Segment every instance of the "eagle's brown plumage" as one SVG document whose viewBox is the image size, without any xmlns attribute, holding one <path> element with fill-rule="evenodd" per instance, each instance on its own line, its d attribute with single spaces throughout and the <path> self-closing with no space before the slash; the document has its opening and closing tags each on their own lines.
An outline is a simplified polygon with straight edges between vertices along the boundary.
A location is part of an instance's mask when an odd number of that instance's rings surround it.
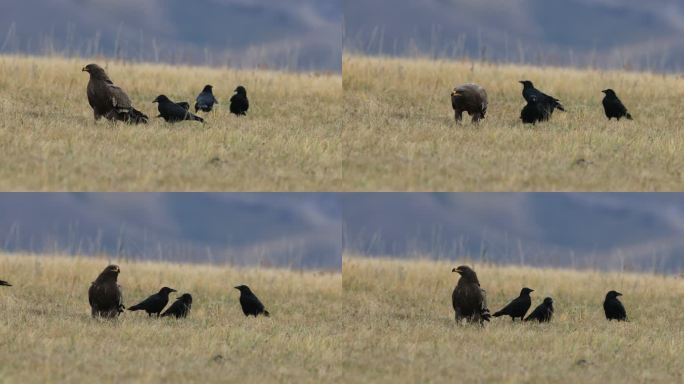
<svg viewBox="0 0 684 384">
<path fill-rule="evenodd" d="M 485 290 L 481 288 L 476 273 L 469 266 L 459 266 L 451 271 L 456 272 L 461 276 L 452 294 L 452 303 L 455 313 L 455 318 L 458 323 L 464 318 L 469 322 L 478 322 L 482 324 L 486 321 L 490 321 L 490 315 L 486 300 L 486 294 Z"/>
<path fill-rule="evenodd" d="M 91 285 L 88 292 L 92 316 L 96 317 L 115 318 L 124 310 L 122 292 L 117 280 L 120 270 L 117 265 L 109 265 L 104 270 Z"/>
<path fill-rule="evenodd" d="M 144 114 L 133 107 L 130 99 L 126 93 L 120 88 L 115 85 L 107 75 L 103 68 L 95 64 L 89 64 L 81 70 L 89 73 L 90 77 L 87 88 L 87 94 L 89 103 L 93 110 L 95 119 L 98 120 L 102 117 L 112 120 L 122 121 L 136 124 L 147 123 L 148 117 Z"/>
<path fill-rule="evenodd" d="M 452 106 L 455 112 L 455 118 L 457 122 L 461 122 L 463 112 L 467 112 L 472 118 L 472 122 L 476 123 L 485 118 L 488 105 L 488 101 L 487 94 L 484 88 L 476 84 L 469 83 L 457 87 L 452 91 L 451 96 Z"/>
</svg>

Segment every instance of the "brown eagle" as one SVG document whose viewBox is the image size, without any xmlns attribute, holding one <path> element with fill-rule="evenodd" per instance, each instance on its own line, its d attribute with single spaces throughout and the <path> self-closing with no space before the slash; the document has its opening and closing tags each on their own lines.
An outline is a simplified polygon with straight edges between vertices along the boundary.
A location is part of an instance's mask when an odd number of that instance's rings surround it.
<svg viewBox="0 0 684 384">
<path fill-rule="evenodd" d="M 123 298 L 121 288 L 117 281 L 120 270 L 117 265 L 108 265 L 100 274 L 94 282 L 92 282 L 88 292 L 91 311 L 93 317 L 114 318 L 118 316 L 125 309 L 123 305 Z"/>
<path fill-rule="evenodd" d="M 88 101 L 93 110 L 95 120 L 99 120 L 102 116 L 109 120 L 138 124 L 142 123 L 145 124 L 149 120 L 147 116 L 133 107 L 130 99 L 124 91 L 113 83 L 104 70 L 96 64 L 89 64 L 81 70 L 89 73 L 90 77 L 87 88 L 87 93 Z"/>
</svg>

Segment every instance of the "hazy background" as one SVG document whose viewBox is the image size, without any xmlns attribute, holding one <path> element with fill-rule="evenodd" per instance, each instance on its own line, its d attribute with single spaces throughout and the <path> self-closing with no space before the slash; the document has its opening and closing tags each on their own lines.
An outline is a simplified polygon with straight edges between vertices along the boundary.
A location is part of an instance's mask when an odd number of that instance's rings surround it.
<svg viewBox="0 0 684 384">
<path fill-rule="evenodd" d="M 684 57 L 684 2 L 679 0 L 382 0 L 344 0 L 345 26 L 344 48 L 364 53 L 407 56 L 424 55 L 432 57 L 458 57 L 539 64 L 609 67 L 671 71 L 681 70 Z"/>
<path fill-rule="evenodd" d="M 369 256 L 412 257 L 426 257 L 438 259 L 466 258 L 504 263 L 584 268 L 617 269 L 678 273 L 684 272 L 684 194 L 551 193 L 547 194 L 527 193 L 514 194 L 460 193 L 447 194 L 431 193 L 380 193 L 376 194 L 341 194 L 346 249 Z"/>
<path fill-rule="evenodd" d="M 340 269 L 341 263 L 341 212 L 338 198 L 336 194 L 298 193 L 81 193 L 1 193 L 0 198 L 0 247 L 6 251 L 25 251 L 39 253 L 59 253 L 89 255 L 103 254 L 134 259 L 252 265 L 266 265 L 297 268 Z"/>
<path fill-rule="evenodd" d="M 342 0 L 111 0 L 2 0 L 0 4 L 0 52 L 44 54 L 58 54 L 68 56 L 89 56 L 102 55 L 140 61 L 160 61 L 174 63 L 190 63 L 239 67 L 264 67 L 297 70 L 324 70 L 339 71 L 341 66 Z"/>
</svg>

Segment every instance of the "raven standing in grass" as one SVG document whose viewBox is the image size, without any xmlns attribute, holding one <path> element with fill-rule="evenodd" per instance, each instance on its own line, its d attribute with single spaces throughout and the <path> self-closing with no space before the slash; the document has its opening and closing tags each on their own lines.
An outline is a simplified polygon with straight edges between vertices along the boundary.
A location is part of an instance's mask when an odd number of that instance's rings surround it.
<svg viewBox="0 0 684 384">
<path fill-rule="evenodd" d="M 455 88 L 454 89 L 451 94 L 452 107 L 455 113 L 455 118 L 457 122 L 461 122 L 463 112 L 467 112 L 472 118 L 472 123 L 478 123 L 482 118 L 484 120 L 488 105 L 487 93 L 484 88 L 476 84 L 468 83 Z"/>
<path fill-rule="evenodd" d="M 121 288 L 118 284 L 117 281 L 120 270 L 117 265 L 109 265 L 104 270 L 91 285 L 88 292 L 89 296 L 89 301 L 91 308 L 91 313 L 93 317 L 115 318 L 124 310 L 123 299 Z"/>
<path fill-rule="evenodd" d="M 212 85 L 205 85 L 205 86 L 201 93 L 197 96 L 196 101 L 194 108 L 196 113 L 199 111 L 209 112 L 212 110 L 214 103 L 218 104 L 218 100 L 214 97 L 212 89 L 213 89 Z"/>
<path fill-rule="evenodd" d="M 166 121 L 172 123 L 187 120 L 195 120 L 193 121 L 205 122 L 202 118 L 191 113 L 183 106 L 170 100 L 166 95 L 160 95 L 153 100 L 154 103 L 158 103 L 158 107 L 159 115 L 156 117 L 162 117 Z M 185 103 L 189 107 L 189 104 Z"/>
<path fill-rule="evenodd" d="M 189 314 L 192 304 L 192 297 L 189 293 L 185 293 L 177 298 L 175 302 L 160 316 L 164 317 L 169 316 L 173 316 L 177 318 L 185 318 Z"/>
<path fill-rule="evenodd" d="M 610 290 L 606 295 L 603 305 L 606 317 L 608 320 L 627 321 L 627 316 L 626 311 L 623 305 L 618 298 L 618 297 L 623 295 L 621 293 Z"/>
<path fill-rule="evenodd" d="M 11 284 L 6 281 L 0 280 L 0 286 L 8 286 L 8 287 L 12 286 Z"/>
<path fill-rule="evenodd" d="M 231 97 L 230 102 L 230 112 L 238 116 L 244 116 L 249 108 L 249 103 L 246 90 L 244 86 L 239 86 L 234 90 L 235 94 Z"/>
<path fill-rule="evenodd" d="M 522 109 L 520 118 L 524 124 L 531 124 L 535 125 L 538 121 L 543 121 L 544 117 L 544 112 L 542 107 L 538 102 L 538 97 L 532 95 L 529 100 L 525 107 Z"/>
<path fill-rule="evenodd" d="M 524 321 L 536 320 L 540 322 L 540 323 L 545 322 L 550 322 L 554 312 L 553 303 L 553 299 L 547 296 L 542 303 L 534 309 L 534 310 Z"/>
<path fill-rule="evenodd" d="M 133 311 L 144 310 L 150 317 L 152 314 L 156 314 L 158 318 L 160 314 L 169 301 L 169 294 L 172 292 L 176 292 L 176 290 L 168 287 L 162 287 L 159 292 L 150 296 L 143 301 L 138 304 L 128 308 L 129 311 Z"/>
<path fill-rule="evenodd" d="M 510 302 L 509 304 L 499 311 L 493 314 L 494 318 L 505 315 L 509 315 L 514 322 L 517 317 L 522 321 L 525 315 L 529 309 L 531 305 L 531 300 L 530 293 L 535 291 L 531 289 L 526 287 L 521 290 L 519 297 Z"/>
<path fill-rule="evenodd" d="M 125 92 L 120 88 L 115 86 L 104 70 L 96 64 L 89 64 L 81 70 L 89 73 L 90 77 L 87 87 L 87 93 L 88 101 L 93 110 L 95 120 L 99 120 L 102 116 L 109 120 L 123 121 L 136 124 L 147 123 L 148 117 L 141 112 L 133 108 L 131 100 Z"/>
<path fill-rule="evenodd" d="M 245 316 L 253 315 L 255 317 L 260 314 L 262 314 L 267 317 L 271 314 L 265 310 L 264 306 L 248 286 L 244 285 L 240 285 L 233 288 L 240 290 L 240 296 L 239 301 L 241 305 L 243 312 Z"/>
<path fill-rule="evenodd" d="M 615 117 L 618 121 L 623 117 L 629 120 L 633 120 L 631 115 L 616 94 L 613 89 L 607 89 L 602 91 L 606 95 L 602 101 L 606 117 L 610 120 Z"/>
<path fill-rule="evenodd" d="M 531 102 L 533 97 L 536 97 L 536 102 L 539 106 L 542 117 L 539 121 L 548 121 L 553 113 L 555 109 L 565 111 L 564 107 L 561 105 L 559 100 L 540 91 L 535 88 L 532 82 L 528 80 L 520 81 L 523 86 L 522 94 L 525 100 L 529 103 Z"/>
<path fill-rule="evenodd" d="M 460 266 L 451 270 L 459 274 L 460 278 L 452 293 L 452 305 L 455 312 L 455 318 L 456 322 L 461 322 L 464 318 L 469 322 L 478 322 L 482 324 L 486 321 L 490 321 L 490 313 L 487 307 L 485 290 L 481 288 L 478 278 L 474 270 L 467 266 Z"/>
</svg>

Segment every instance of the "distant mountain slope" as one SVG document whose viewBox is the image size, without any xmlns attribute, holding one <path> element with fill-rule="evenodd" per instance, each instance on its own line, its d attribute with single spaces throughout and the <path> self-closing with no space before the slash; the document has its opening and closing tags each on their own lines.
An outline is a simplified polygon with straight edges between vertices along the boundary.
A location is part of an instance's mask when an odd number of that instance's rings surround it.
<svg viewBox="0 0 684 384">
<path fill-rule="evenodd" d="M 49 194 L 0 194 L 0 246 L 6 250 L 49 251 L 92 254 L 103 253 L 133 258 L 247 264 L 263 263 L 300 268 L 338 268 L 340 264 L 341 241 L 340 236 L 341 229 L 339 205 L 336 196 L 323 194 L 214 194 L 210 193 L 192 194 L 179 193 L 145 194 L 108 193 L 88 194 L 53 193 Z"/>
<path fill-rule="evenodd" d="M 363 254 L 407 257 L 417 254 L 426 254 L 435 258 L 452 258 L 467 255 L 475 259 L 485 258 L 494 261 L 559 266 L 593 266 L 603 268 L 621 268 L 675 272 L 684 270 L 684 197 L 674 194 L 371 194 L 343 195 L 342 200 L 346 248 Z"/>
<path fill-rule="evenodd" d="M 684 2 L 673 0 L 650 2 L 631 0 L 430 0 L 415 1 L 406 0 L 350 0 L 345 2 L 345 48 L 373 54 L 379 53 L 400 55 L 425 54 L 444 57 L 463 56 L 540 64 L 559 64 L 594 65 L 606 67 L 622 67 L 679 70 L 684 59 L 684 41 L 680 38 L 684 32 Z"/>
<path fill-rule="evenodd" d="M 339 70 L 341 58 L 341 27 L 342 13 L 340 0 L 289 0 L 285 2 L 266 0 L 122 0 L 118 1 L 92 0 L 7 0 L 0 3 L 0 42 L 3 52 L 25 52 L 44 53 L 54 51 L 67 54 L 116 56 L 134 60 L 178 62 L 252 67 L 257 66 L 309 70 Z"/>
</svg>

